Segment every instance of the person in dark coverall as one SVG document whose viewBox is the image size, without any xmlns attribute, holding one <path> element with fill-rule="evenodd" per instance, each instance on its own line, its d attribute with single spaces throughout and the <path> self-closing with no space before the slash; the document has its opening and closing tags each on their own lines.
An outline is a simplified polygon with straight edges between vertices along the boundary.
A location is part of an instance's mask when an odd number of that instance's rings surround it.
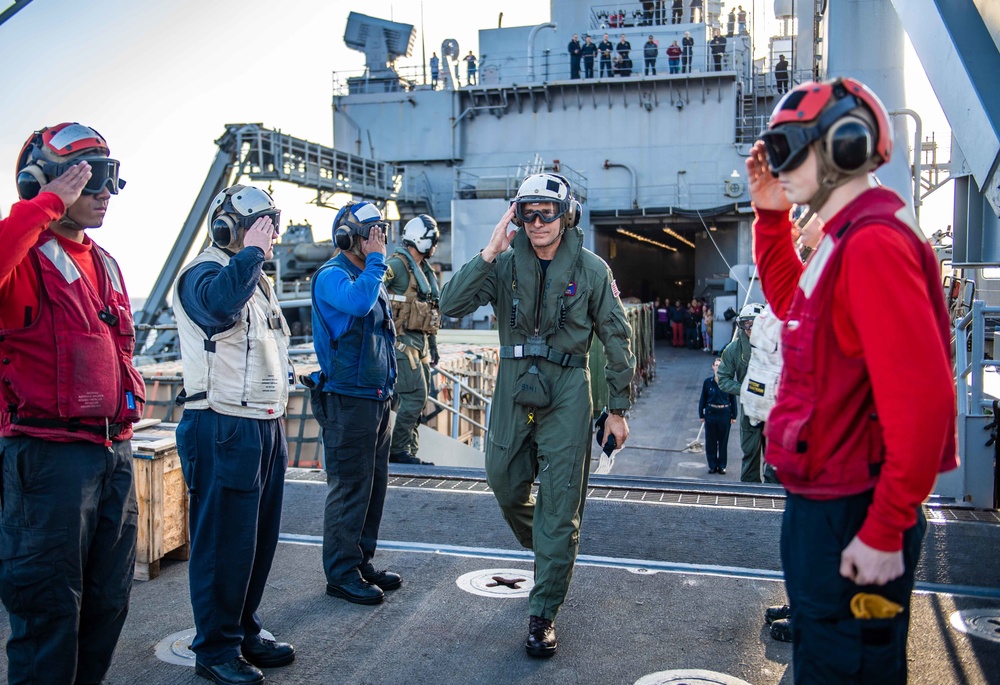
<svg viewBox="0 0 1000 685">
<path fill-rule="evenodd" d="M 705 427 L 705 442 L 709 474 L 726 474 L 729 435 L 731 426 L 736 420 L 735 397 L 720 389 L 718 382 L 718 372 L 722 358 L 715 358 L 713 365 L 713 375 L 704 380 L 698 410 L 699 418 Z"/>
<path fill-rule="evenodd" d="M 734 403 L 740 394 L 743 380 L 746 375 L 752 351 L 750 343 L 754 318 L 763 310 L 763 306 L 756 303 L 749 303 L 742 308 L 737 319 L 737 337 L 726 346 L 721 355 L 722 362 L 717 375 L 720 389 L 734 396 Z M 764 446 L 764 423 L 753 424 L 741 409 L 740 416 L 740 439 L 743 455 L 741 469 L 741 482 L 774 483 L 778 481 L 771 468 L 764 468 L 762 457 Z"/>
<path fill-rule="evenodd" d="M 579 41 L 578 34 L 573 34 L 572 38 L 567 47 L 570 58 L 570 79 L 580 79 L 580 68 L 582 52 L 582 47 Z"/>
<path fill-rule="evenodd" d="M 388 473 L 390 403 L 397 375 L 394 347 L 396 340 L 388 293 L 383 282 L 387 271 L 385 239 L 387 225 L 376 205 L 365 201 L 347 203 L 334 220 L 334 241 L 340 251 L 314 274 L 312 289 L 314 343 L 321 370 L 309 376 L 312 410 L 322 428 L 328 489 L 324 513 L 323 561 L 328 594 L 358 604 L 372 605 L 384 602 L 384 592 L 401 587 L 401 575 L 385 570 L 376 570 L 372 564 L 387 491 Z"/>
<path fill-rule="evenodd" d="M 440 362 L 435 336 L 440 326 L 440 289 L 437 277 L 428 260 L 433 255 L 440 237 L 437 222 L 429 215 L 421 214 L 407 222 L 402 231 L 401 244 L 388 260 L 385 280 L 397 334 L 395 349 L 397 376 L 394 394 L 397 402 L 395 423 L 392 432 L 389 463 L 434 465 L 418 458 L 420 421 L 431 387 L 431 368 Z"/>
<path fill-rule="evenodd" d="M 940 267 L 907 202 L 894 192 L 874 184 L 871 172 L 891 158 L 893 137 L 889 115 L 875 94 L 860 82 L 847 78 L 797 86 L 776 105 L 767 130 L 753 147 L 746 163 L 755 212 L 754 247 L 762 288 L 776 315 L 786 323 L 782 333 L 783 368 L 776 403 L 768 416 L 766 457 L 788 492 L 782 527 L 781 554 L 792 619 L 794 682 L 899 685 L 907 682 L 907 641 L 914 574 L 926 525 L 921 506 L 940 473 L 956 467 L 956 397 L 950 362 L 950 322 L 940 282 Z M 803 224 L 816 215 L 822 222 L 823 238 L 805 266 L 797 257 L 790 214 L 793 203 L 810 207 Z M 900 412 L 900 389 L 921 395 Z"/>
<path fill-rule="evenodd" d="M 584 44 L 581 49 L 581 53 L 583 61 L 584 71 L 584 77 L 589 79 L 594 78 L 594 60 L 599 48 L 593 43 L 590 35 L 586 35 Z"/>
<path fill-rule="evenodd" d="M 599 59 L 599 77 L 604 77 L 605 71 L 610 78 L 614 75 L 612 69 L 612 53 L 614 46 L 609 39 L 609 35 L 605 32 L 602 42 L 597 45 L 600 56 Z"/>
<path fill-rule="evenodd" d="M 534 658 L 554 655 L 557 645 L 553 622 L 567 594 L 577 552 L 590 464 L 593 408 L 587 359 L 594 332 L 605 346 L 610 415 L 606 422 L 606 436 L 614 435 L 620 449 L 628 437 L 626 414 L 632 403 L 631 386 L 636 361 L 629 344 L 631 331 L 608 264 L 583 247 L 583 231 L 579 228 L 580 208 L 566 179 L 550 172 L 528 176 L 521 185 L 514 202 L 495 227 L 486 248 L 457 271 L 442 290 L 442 314 L 459 318 L 485 305 L 492 304 L 499 327 L 500 360 L 486 452 L 486 475 L 504 516 L 521 545 L 535 552 L 535 583 L 529 598 L 530 619 L 525 651 Z M 531 491 L 536 476 L 540 480 L 537 502 Z M 513 220 L 522 230 L 509 230 Z"/>
<path fill-rule="evenodd" d="M 183 369 L 184 389 L 179 400 L 185 407 L 176 431 L 178 452 L 190 496 L 191 551 L 189 565 L 190 594 L 197 633 L 191 647 L 196 657 L 196 673 L 219 684 L 264 682 L 260 668 L 284 666 L 294 661 L 294 647 L 262 636 L 258 611 L 278 541 L 287 455 L 283 418 L 293 373 L 288 354 L 289 329 L 271 285 L 261 267 L 272 256 L 280 215 L 268 193 L 255 187 L 235 185 L 218 193 L 210 207 L 208 222 L 211 244 L 182 269 L 175 283 L 174 304 Z"/>
<path fill-rule="evenodd" d="M 131 446 L 132 424 L 142 416 L 145 384 L 131 363 L 135 338 L 128 295 L 117 262 L 84 232 L 102 226 L 110 197 L 124 186 L 103 136 L 79 123 L 64 123 L 32 133 L 17 158 L 17 202 L 0 225 L 0 391 L 0 597 L 8 613 L 7 682 L 13 685 L 32 683 L 101 683 L 107 671 L 127 614 L 136 552 L 137 504 L 134 496 Z"/>
</svg>

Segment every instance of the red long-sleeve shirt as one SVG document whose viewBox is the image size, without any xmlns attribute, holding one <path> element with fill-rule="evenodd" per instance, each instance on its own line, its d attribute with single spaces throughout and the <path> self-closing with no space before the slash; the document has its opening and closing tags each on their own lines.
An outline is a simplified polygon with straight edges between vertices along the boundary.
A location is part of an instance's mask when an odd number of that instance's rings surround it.
<svg viewBox="0 0 1000 685">
<path fill-rule="evenodd" d="M 885 225 L 873 224 L 861 228 L 844 246 L 842 265 L 835 282 L 832 306 L 834 333 L 844 355 L 865 359 L 885 444 L 885 458 L 865 522 L 858 535 L 865 544 L 885 552 L 901 550 L 903 532 L 915 524 L 915 509 L 932 490 L 940 465 L 942 448 L 949 439 L 950 422 L 955 410 L 954 388 L 947 351 L 943 348 L 920 263 L 906 239 Z M 755 209 L 754 252 L 764 294 L 779 318 L 786 318 L 803 269 L 792 240 L 788 212 Z M 826 226 L 837 226 L 835 217 Z"/>
<path fill-rule="evenodd" d="M 51 221 L 58 220 L 66 210 L 58 194 L 43 192 L 33 199 L 20 201 L 13 205 L 9 217 L 0 220 L 0 244 L 3 248 L 0 252 L 0 328 L 21 328 L 37 318 L 39 297 L 37 272 L 26 256 Z M 62 246 L 72 255 L 91 284 L 97 284 L 96 270 L 92 260 L 91 250 L 92 244 L 86 236 L 82 244 L 57 236 Z"/>
</svg>

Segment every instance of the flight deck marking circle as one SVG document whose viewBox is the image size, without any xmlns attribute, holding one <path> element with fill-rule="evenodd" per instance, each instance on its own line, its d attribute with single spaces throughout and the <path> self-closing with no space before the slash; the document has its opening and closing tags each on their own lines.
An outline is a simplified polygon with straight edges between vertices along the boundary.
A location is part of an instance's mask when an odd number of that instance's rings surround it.
<svg viewBox="0 0 1000 685">
<path fill-rule="evenodd" d="M 980 609 L 957 611 L 951 614 L 950 621 L 953 628 L 964 633 L 995 642 L 1000 643 L 1000 611 Z"/>
<path fill-rule="evenodd" d="M 707 464 L 703 462 L 679 462 L 677 466 L 684 468 L 707 468 Z"/>
<path fill-rule="evenodd" d="M 663 671 L 643 676 L 633 685 L 751 685 L 745 681 L 729 675 L 711 671 L 698 669 L 675 670 Z"/>
<path fill-rule="evenodd" d="M 534 584 L 533 571 L 529 569 L 496 568 L 479 570 L 464 574 L 456 579 L 456 584 L 463 590 L 472 594 L 488 597 L 527 597 Z"/>
<path fill-rule="evenodd" d="M 195 667 L 195 654 L 189 649 L 196 634 L 196 628 L 190 628 L 172 634 L 162 639 L 154 648 L 155 655 L 162 661 L 175 665 Z M 264 639 L 274 639 L 274 635 L 263 629 L 260 634 Z"/>
</svg>

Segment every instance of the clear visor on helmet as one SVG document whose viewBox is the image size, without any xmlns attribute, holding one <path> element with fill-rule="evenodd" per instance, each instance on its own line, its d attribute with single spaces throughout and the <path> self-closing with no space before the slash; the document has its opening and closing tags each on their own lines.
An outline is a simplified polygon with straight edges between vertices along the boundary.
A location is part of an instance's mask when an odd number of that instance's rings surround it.
<svg viewBox="0 0 1000 685">
<path fill-rule="evenodd" d="M 525 224 L 529 224 L 533 222 L 537 216 L 543 223 L 550 223 L 559 219 L 565 212 L 564 207 L 559 203 L 550 201 L 530 200 L 520 200 L 515 203 L 515 214 L 517 218 Z"/>
<path fill-rule="evenodd" d="M 116 194 L 125 187 L 125 181 L 119 177 L 120 161 L 105 157 L 97 157 L 95 158 L 78 158 L 72 161 L 59 163 L 44 162 L 40 165 L 47 178 L 54 179 L 64 174 L 72 167 L 86 160 L 91 168 L 91 176 L 82 192 L 87 195 L 97 195 L 106 187 L 111 194 Z"/>
</svg>

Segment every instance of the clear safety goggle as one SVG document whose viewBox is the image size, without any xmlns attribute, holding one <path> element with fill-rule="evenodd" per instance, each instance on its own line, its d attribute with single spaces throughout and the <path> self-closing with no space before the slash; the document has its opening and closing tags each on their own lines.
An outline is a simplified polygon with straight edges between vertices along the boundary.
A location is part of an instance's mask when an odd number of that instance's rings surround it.
<svg viewBox="0 0 1000 685">
<path fill-rule="evenodd" d="M 70 168 L 85 161 L 91 166 L 91 176 L 82 192 L 87 195 L 96 195 L 106 188 L 112 194 L 116 194 L 125 187 L 125 181 L 119 177 L 120 162 L 114 159 L 103 157 L 95 158 L 79 158 L 68 162 L 58 163 L 46 162 L 42 164 L 42 170 L 48 179 L 55 179 L 67 172 Z"/>
<path fill-rule="evenodd" d="M 525 224 L 529 224 L 533 222 L 537 216 L 543 223 L 551 223 L 557 220 L 566 212 L 562 205 L 554 202 L 533 200 L 531 201 L 521 201 L 515 203 L 515 216 Z"/>
</svg>

